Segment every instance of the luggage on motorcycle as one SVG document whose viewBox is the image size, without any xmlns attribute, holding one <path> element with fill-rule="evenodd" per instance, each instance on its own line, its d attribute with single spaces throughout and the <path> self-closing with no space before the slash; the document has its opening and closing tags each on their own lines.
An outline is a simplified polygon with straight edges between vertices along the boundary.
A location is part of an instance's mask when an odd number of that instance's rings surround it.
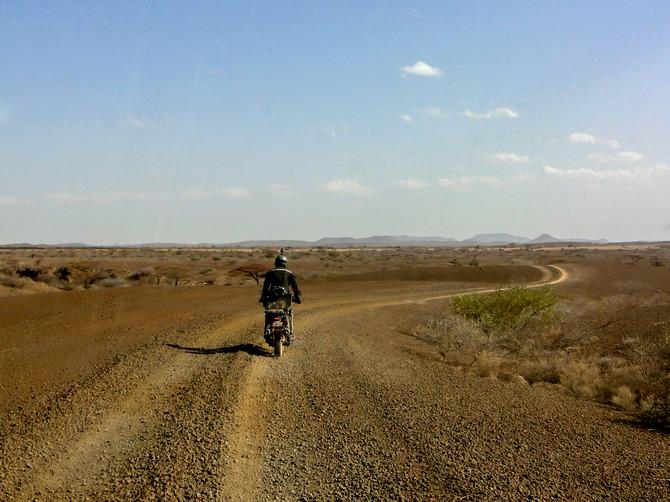
<svg viewBox="0 0 670 502">
<path fill-rule="evenodd" d="M 283 287 L 275 285 L 271 287 L 268 293 L 268 301 L 275 301 L 280 298 L 285 296 L 290 295 L 289 291 Z"/>
</svg>

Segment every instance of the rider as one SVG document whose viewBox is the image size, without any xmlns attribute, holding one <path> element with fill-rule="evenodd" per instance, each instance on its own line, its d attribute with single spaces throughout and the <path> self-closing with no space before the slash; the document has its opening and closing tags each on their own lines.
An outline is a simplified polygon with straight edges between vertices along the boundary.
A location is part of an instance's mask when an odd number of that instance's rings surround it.
<svg viewBox="0 0 670 502">
<path fill-rule="evenodd" d="M 282 253 L 275 258 L 274 268 L 266 272 L 262 292 L 259 301 L 265 305 L 270 298 L 272 289 L 276 287 L 283 288 L 287 294 L 293 291 L 293 301 L 299 305 L 301 302 L 301 293 L 294 274 L 286 268 L 287 264 L 287 259 Z M 264 334 L 268 334 L 268 327 L 272 320 L 272 316 L 266 313 Z M 290 338 L 293 338 L 293 324 L 291 321 L 290 325 L 291 331 Z"/>
</svg>

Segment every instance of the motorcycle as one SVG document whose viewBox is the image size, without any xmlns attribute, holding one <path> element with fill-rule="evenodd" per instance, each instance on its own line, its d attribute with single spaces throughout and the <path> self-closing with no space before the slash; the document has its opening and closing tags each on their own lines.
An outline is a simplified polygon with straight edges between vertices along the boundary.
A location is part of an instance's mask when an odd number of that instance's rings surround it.
<svg viewBox="0 0 670 502">
<path fill-rule="evenodd" d="M 281 357 L 283 353 L 284 347 L 290 345 L 293 337 L 293 323 L 292 298 L 290 294 L 285 294 L 264 302 L 264 307 L 266 318 L 265 332 L 264 334 L 266 342 L 274 348 L 274 357 Z"/>
</svg>

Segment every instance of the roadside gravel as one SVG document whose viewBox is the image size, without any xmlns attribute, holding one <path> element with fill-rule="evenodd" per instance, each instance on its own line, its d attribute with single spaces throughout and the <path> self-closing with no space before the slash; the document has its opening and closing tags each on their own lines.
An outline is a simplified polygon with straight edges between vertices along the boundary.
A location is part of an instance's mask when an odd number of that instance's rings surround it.
<svg viewBox="0 0 670 502">
<path fill-rule="evenodd" d="M 471 376 L 448 368 L 431 346 L 391 330 L 387 320 L 405 317 L 402 306 L 313 324 L 283 360 L 273 361 L 267 375 L 278 397 L 273 399 L 266 426 L 270 434 L 262 445 L 263 500 L 669 500 L 670 438 L 665 434 L 633 427 L 621 412 L 572 398 L 556 389 L 540 386 L 532 387 Z"/>
</svg>

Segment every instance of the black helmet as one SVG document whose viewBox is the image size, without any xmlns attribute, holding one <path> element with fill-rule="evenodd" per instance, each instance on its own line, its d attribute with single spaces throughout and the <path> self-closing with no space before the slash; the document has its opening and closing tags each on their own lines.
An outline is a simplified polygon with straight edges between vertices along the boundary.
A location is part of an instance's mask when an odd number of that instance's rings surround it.
<svg viewBox="0 0 670 502">
<path fill-rule="evenodd" d="M 287 263 L 287 258 L 284 256 L 280 254 L 275 258 L 275 262 L 274 262 L 276 267 L 286 267 Z"/>
</svg>

